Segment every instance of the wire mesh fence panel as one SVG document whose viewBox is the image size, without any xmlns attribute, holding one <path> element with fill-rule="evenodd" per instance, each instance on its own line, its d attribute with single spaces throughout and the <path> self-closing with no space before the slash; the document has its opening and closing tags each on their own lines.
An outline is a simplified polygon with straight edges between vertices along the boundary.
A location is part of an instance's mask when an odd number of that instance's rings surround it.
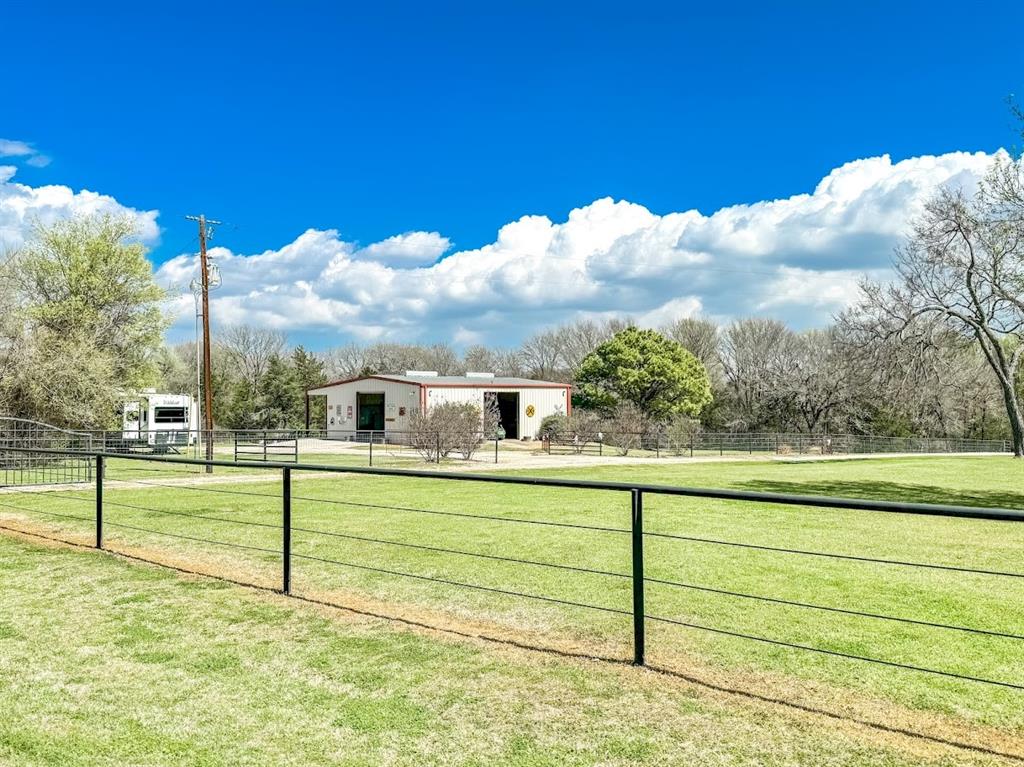
<svg viewBox="0 0 1024 767">
<path fill-rule="evenodd" d="M 0 417 L 0 486 L 37 485 L 91 482 L 93 475 L 93 460 L 91 456 L 73 454 L 91 450 L 93 446 L 90 434 L 67 430 L 43 423 L 19 418 Z M 37 448 L 69 452 L 48 453 L 24 452 L 24 450 Z"/>
<path fill-rule="evenodd" d="M 643 432 L 602 432 L 583 434 L 550 434 L 542 440 L 542 452 L 553 455 L 565 455 L 654 457 L 771 455 L 788 456 L 812 456 L 874 454 L 940 454 L 1005 453 L 1012 452 L 1007 440 L 987 440 L 952 437 L 888 437 L 871 435 L 694 431 L 690 433 L 678 434 L 656 429 Z"/>
</svg>

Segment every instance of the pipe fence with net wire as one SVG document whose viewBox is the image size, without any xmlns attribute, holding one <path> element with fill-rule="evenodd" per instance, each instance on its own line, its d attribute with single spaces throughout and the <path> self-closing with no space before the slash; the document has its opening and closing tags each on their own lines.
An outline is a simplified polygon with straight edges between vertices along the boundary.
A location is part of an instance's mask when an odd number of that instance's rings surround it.
<svg viewBox="0 0 1024 767">
<path fill-rule="evenodd" d="M 895 437 L 841 434 L 697 432 L 674 434 L 669 431 L 621 432 L 595 430 L 585 434 L 550 434 L 543 439 L 543 450 L 549 454 L 603 456 L 645 455 L 651 457 L 769 455 L 794 456 L 880 454 L 938 454 L 1011 453 L 1012 449 L 1010 440 L 949 437 Z"/>
<path fill-rule="evenodd" d="M 870 641 L 854 646 L 781 636 L 768 628 L 736 628 L 663 608 L 649 610 L 647 594 L 654 587 L 702 594 L 706 597 L 832 616 L 903 630 L 910 628 L 1003 642 L 1024 642 L 1024 627 L 948 619 L 870 608 L 859 602 L 840 604 L 764 592 L 756 588 L 725 588 L 691 578 L 669 577 L 651 556 L 659 556 L 664 545 L 726 550 L 730 567 L 739 567 L 742 551 L 851 567 L 938 574 L 946 578 L 990 578 L 993 589 L 1024 585 L 1024 570 L 962 560 L 953 562 L 734 539 L 725 536 L 685 534 L 645 525 L 645 505 L 653 499 L 683 498 L 730 502 L 754 513 L 766 506 L 870 514 L 901 519 L 938 518 L 962 520 L 965 525 L 987 521 L 1013 525 L 1024 522 L 1024 512 L 1019 509 L 932 504 L 633 483 L 275 462 L 246 463 L 176 457 L 38 448 L 7 448 L 14 453 L 89 461 L 93 468 L 93 495 L 27 486 L 0 491 L 0 510 L 78 524 L 78 531 L 91 528 L 91 546 L 108 548 L 109 538 L 142 533 L 164 542 L 171 553 L 176 547 L 213 546 L 255 557 L 256 564 L 277 567 L 275 590 L 292 596 L 295 575 L 307 569 L 309 578 L 320 579 L 331 569 L 582 611 L 627 621 L 632 663 L 645 665 L 651 626 L 680 629 L 817 656 L 1022 692 L 1024 678 L 1003 678 L 972 671 L 967 653 L 953 667 L 872 652 Z M 527 517 L 520 511 L 497 512 L 487 500 L 486 488 L 565 493 L 564 501 L 583 509 L 600 497 L 609 511 L 581 521 L 576 517 Z M 377 491 L 366 497 L 353 495 L 351 483 L 340 483 L 318 493 L 303 492 L 301 482 L 343 476 L 421 483 L 436 492 L 440 507 L 426 508 L 423 502 L 402 503 Z M 266 482 L 229 485 L 184 481 L 175 472 L 213 466 L 229 472 L 263 473 Z M 557 544 L 538 545 L 540 552 L 564 552 L 563 560 L 533 552 L 529 557 L 500 548 L 515 528 L 528 528 L 535 543 L 552 531 L 570 536 Z M 459 545 L 430 541 L 417 534 L 403 540 L 396 532 L 408 518 L 432 519 L 427 529 L 445 529 Z M 628 551 L 628 565 L 618 568 L 589 564 L 574 558 L 581 550 L 621 547 Z M 507 581 L 474 579 L 446 574 L 445 563 L 470 559 L 488 564 L 478 575 L 505 574 Z M 556 586 L 583 577 L 600 579 L 594 592 L 605 599 L 585 600 L 574 592 L 558 593 Z M 383 560 L 378 551 L 410 552 L 427 557 L 421 570 Z M 539 569 L 559 574 L 542 589 L 526 589 L 530 579 L 518 574 Z M 156 489 L 189 495 L 189 501 L 177 508 L 159 507 Z M 457 489 L 477 488 L 468 498 L 479 507 L 468 511 L 452 508 Z M 327 527 L 331 522 L 351 519 L 356 512 L 371 514 L 357 527 Z M 108 490 L 146 489 L 140 500 Z M 226 498 L 224 509 L 210 508 L 202 498 Z M 264 588 L 241 571 L 232 579 Z M 182 527 L 160 526 L 161 519 L 180 520 Z M 473 525 L 497 526 L 484 535 Z M 246 509 L 258 507 L 262 514 L 246 516 Z M 223 531 L 217 538 L 207 536 L 209 528 Z M 76 504 L 71 512 L 56 501 Z"/>
<path fill-rule="evenodd" d="M 211 445 L 212 457 L 251 462 L 312 460 L 317 463 L 338 462 L 348 465 L 361 458 L 368 466 L 412 466 L 418 463 L 433 464 L 469 462 L 496 464 L 514 460 L 526 452 L 538 455 L 653 458 L 770 456 L 797 457 L 908 454 L 952 455 L 1013 452 L 1009 440 L 953 437 L 896 437 L 856 434 L 818 434 L 775 432 L 740 432 L 674 431 L 669 428 L 656 428 L 641 432 L 615 432 L 596 428 L 586 433 L 547 433 L 534 440 L 511 440 L 483 432 L 380 430 L 273 429 L 157 430 L 128 434 L 118 430 L 77 432 L 88 444 L 67 442 L 65 438 L 56 438 L 52 447 L 87 448 L 108 452 L 205 457 L 205 445 Z M 41 443 L 23 442 L 23 446 L 47 446 Z"/>
</svg>

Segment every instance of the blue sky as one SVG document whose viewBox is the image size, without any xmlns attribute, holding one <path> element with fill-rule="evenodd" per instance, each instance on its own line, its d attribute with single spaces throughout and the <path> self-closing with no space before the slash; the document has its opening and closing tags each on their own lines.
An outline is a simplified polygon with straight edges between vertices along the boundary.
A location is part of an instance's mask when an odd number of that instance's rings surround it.
<svg viewBox="0 0 1024 767">
<path fill-rule="evenodd" d="M 448 240 L 448 254 L 493 244 L 499 228 L 526 215 L 543 215 L 555 222 L 603 197 L 628 201 L 659 215 L 768 201 L 809 192 L 834 169 L 850 161 L 889 155 L 894 163 L 908 158 L 994 150 L 1015 140 L 1005 98 L 1024 89 L 1024 55 L 1015 34 L 1024 18 L 1020 4 L 824 3 L 705 5 L 630 3 L 514 3 L 497 10 L 473 3 L 348 4 L 307 2 L 230 5 L 67 4 L 19 3 L 4 7 L 4 54 L 7 72 L 0 104 L 0 138 L 29 143 L 52 160 L 42 168 L 22 161 L 28 156 L 0 159 L 17 167 L 17 183 L 35 188 L 55 184 L 102 193 L 133 209 L 160 210 L 153 257 L 158 263 L 195 248 L 193 226 L 182 216 L 199 211 L 228 222 L 214 240 L 237 254 L 252 254 L 292 244 L 306 229 L 337 230 L 338 239 L 358 248 L 407 232 L 436 232 Z M 340 339 L 326 329 L 290 329 L 323 345 Z M 439 310 L 437 330 L 444 341 L 456 331 Z M 355 334 L 365 338 L 379 332 L 376 320 Z M 702 310 L 725 315 L 705 296 Z M 624 308 L 633 312 L 648 305 L 624 300 Z"/>
</svg>

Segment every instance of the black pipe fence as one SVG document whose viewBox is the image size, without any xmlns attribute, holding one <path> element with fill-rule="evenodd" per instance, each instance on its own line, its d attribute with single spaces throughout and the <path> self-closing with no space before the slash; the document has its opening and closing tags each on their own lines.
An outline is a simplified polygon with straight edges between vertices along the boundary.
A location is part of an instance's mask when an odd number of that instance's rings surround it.
<svg viewBox="0 0 1024 767">
<path fill-rule="evenodd" d="M 0 416 L 0 486 L 27 484 L 59 484 L 91 482 L 93 478 L 92 460 L 87 456 L 17 452 L 11 448 L 42 448 L 58 451 L 66 450 L 75 453 L 92 450 L 96 448 L 89 433 L 73 431 L 30 420 L 5 416 Z"/>
<path fill-rule="evenodd" d="M 342 444 L 364 449 L 369 466 L 382 462 L 396 464 L 472 460 L 499 463 L 501 455 L 524 441 L 500 439 L 495 434 L 399 430 L 275 429 L 153 430 L 134 433 L 119 431 L 80 432 L 91 439 L 90 444 L 78 446 L 115 453 L 139 453 L 200 456 L 200 445 L 213 446 L 207 458 L 231 455 L 238 460 L 290 460 L 312 455 L 321 460 Z M 736 456 L 750 455 L 807 456 L 886 454 L 960 454 L 1013 452 L 1010 440 L 951 437 L 894 437 L 864 434 L 813 434 L 793 432 L 713 432 L 653 428 L 642 432 L 590 431 L 586 433 L 554 433 L 542 435 L 532 446 L 536 452 L 552 455 L 661 457 Z M 526 450 L 531 447 L 530 440 L 525 441 Z M 55 446 L 77 447 L 69 443 Z"/>
<path fill-rule="evenodd" d="M 646 454 L 653 457 L 761 454 L 788 455 L 841 455 L 905 453 L 920 454 L 1010 453 L 1013 449 L 1009 440 L 975 439 L 952 437 L 894 437 L 870 435 L 786 433 L 705 432 L 697 431 L 674 433 L 670 430 L 654 429 L 642 432 L 595 431 L 583 434 L 550 434 L 543 439 L 543 448 L 548 454 L 605 456 Z"/>
<path fill-rule="evenodd" d="M 295 561 L 315 562 L 362 572 L 408 579 L 628 617 L 632 625 L 632 662 L 645 664 L 648 625 L 675 626 L 760 644 L 1024 692 L 1024 679 L 1001 679 L 785 639 L 762 632 L 740 631 L 674 615 L 652 614 L 645 606 L 646 586 L 653 584 L 744 600 L 1009 641 L 1024 641 L 1024 632 L 880 612 L 853 605 L 832 605 L 649 575 L 645 569 L 645 548 L 650 541 L 680 541 L 692 545 L 722 547 L 894 568 L 918 569 L 1023 582 L 1024 571 L 807 549 L 650 530 L 644 526 L 644 500 L 650 497 L 683 497 L 887 514 L 997 521 L 1010 524 L 1024 522 L 1024 511 L 1016 509 L 946 505 L 630 483 L 310 464 L 260 463 L 254 467 L 280 478 L 280 493 L 196 481 L 181 485 L 160 476 L 191 466 L 253 469 L 254 465 L 225 461 L 83 451 L 12 448 L 25 453 L 88 458 L 95 462 L 95 492 L 92 497 L 26 487 L 0 492 L 0 507 L 94 525 L 96 548 L 104 548 L 107 529 L 135 531 L 269 555 L 280 560 L 279 592 L 291 595 Z M 452 520 L 483 520 L 509 525 L 526 525 L 629 537 L 631 568 L 626 572 L 541 559 L 517 557 L 383 537 L 374 529 L 362 531 L 324 530 L 295 520 L 293 505 L 298 501 L 340 509 L 385 510 L 398 513 L 431 515 Z M 346 496 L 320 497 L 295 494 L 293 484 L 296 473 L 308 478 L 343 474 L 414 479 L 438 484 L 470 483 L 611 493 L 628 498 L 628 526 L 601 525 L 401 505 L 395 503 L 358 501 Z M 292 549 L 295 533 L 390 547 L 582 574 L 630 582 L 630 608 L 586 602 L 547 593 L 530 592 L 385 566 L 376 558 L 354 561 L 325 555 L 317 549 Z M 146 505 L 126 503 L 106 492 L 112 462 L 129 476 L 117 487 L 161 487 L 196 493 L 212 493 L 265 499 L 280 500 L 279 522 L 235 519 L 191 505 L 187 510 L 162 509 Z M 179 531 L 174 532 L 113 520 L 104 511 L 126 509 L 240 526 L 280 534 L 278 546 L 263 539 L 215 540 Z M 92 506 L 92 514 L 74 514 L 15 503 L 24 497 L 66 499 Z"/>
<path fill-rule="evenodd" d="M 499 447 L 503 440 L 494 434 L 453 430 L 444 431 L 305 429 L 217 429 L 212 431 L 183 429 L 153 429 L 134 432 L 115 430 L 85 432 L 93 441 L 81 447 L 121 454 L 132 453 L 162 455 L 199 456 L 203 445 L 212 446 L 217 454 L 231 454 L 236 461 L 298 461 L 301 455 L 329 455 L 339 443 L 348 443 L 358 448 L 365 446 L 368 465 L 373 466 L 374 460 L 397 459 L 403 463 L 419 461 L 439 464 L 446 460 L 470 460 L 499 462 Z"/>
<path fill-rule="evenodd" d="M 234 431 L 234 461 L 256 461 L 297 462 L 299 458 L 298 438 L 295 432 L 279 430 Z"/>
</svg>

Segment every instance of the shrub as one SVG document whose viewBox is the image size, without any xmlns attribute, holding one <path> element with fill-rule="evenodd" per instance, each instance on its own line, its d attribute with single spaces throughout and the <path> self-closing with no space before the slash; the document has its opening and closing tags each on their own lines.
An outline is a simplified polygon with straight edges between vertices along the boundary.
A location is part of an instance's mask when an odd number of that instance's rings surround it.
<svg viewBox="0 0 1024 767">
<path fill-rule="evenodd" d="M 428 412 L 414 411 L 410 419 L 411 437 L 411 444 L 426 462 L 436 462 L 447 457 L 455 451 L 465 459 L 470 459 L 479 447 L 482 441 L 481 425 L 483 414 L 478 406 L 467 403 L 444 403 L 430 408 Z"/>
<path fill-rule="evenodd" d="M 614 447 L 619 455 L 627 455 L 630 450 L 639 448 L 642 443 L 643 436 L 647 430 L 649 423 L 647 416 L 636 406 L 628 402 L 621 402 L 614 408 L 612 416 L 607 422 L 608 432 L 605 437 L 604 442 Z"/>
<path fill-rule="evenodd" d="M 700 421 L 686 416 L 676 416 L 669 421 L 663 430 L 667 441 L 669 450 L 678 455 L 688 451 L 693 439 L 699 435 L 702 427 Z"/>
<path fill-rule="evenodd" d="M 542 418 L 537 437 L 541 439 L 555 438 L 560 439 L 569 433 L 567 416 L 561 413 L 556 413 Z"/>
</svg>

